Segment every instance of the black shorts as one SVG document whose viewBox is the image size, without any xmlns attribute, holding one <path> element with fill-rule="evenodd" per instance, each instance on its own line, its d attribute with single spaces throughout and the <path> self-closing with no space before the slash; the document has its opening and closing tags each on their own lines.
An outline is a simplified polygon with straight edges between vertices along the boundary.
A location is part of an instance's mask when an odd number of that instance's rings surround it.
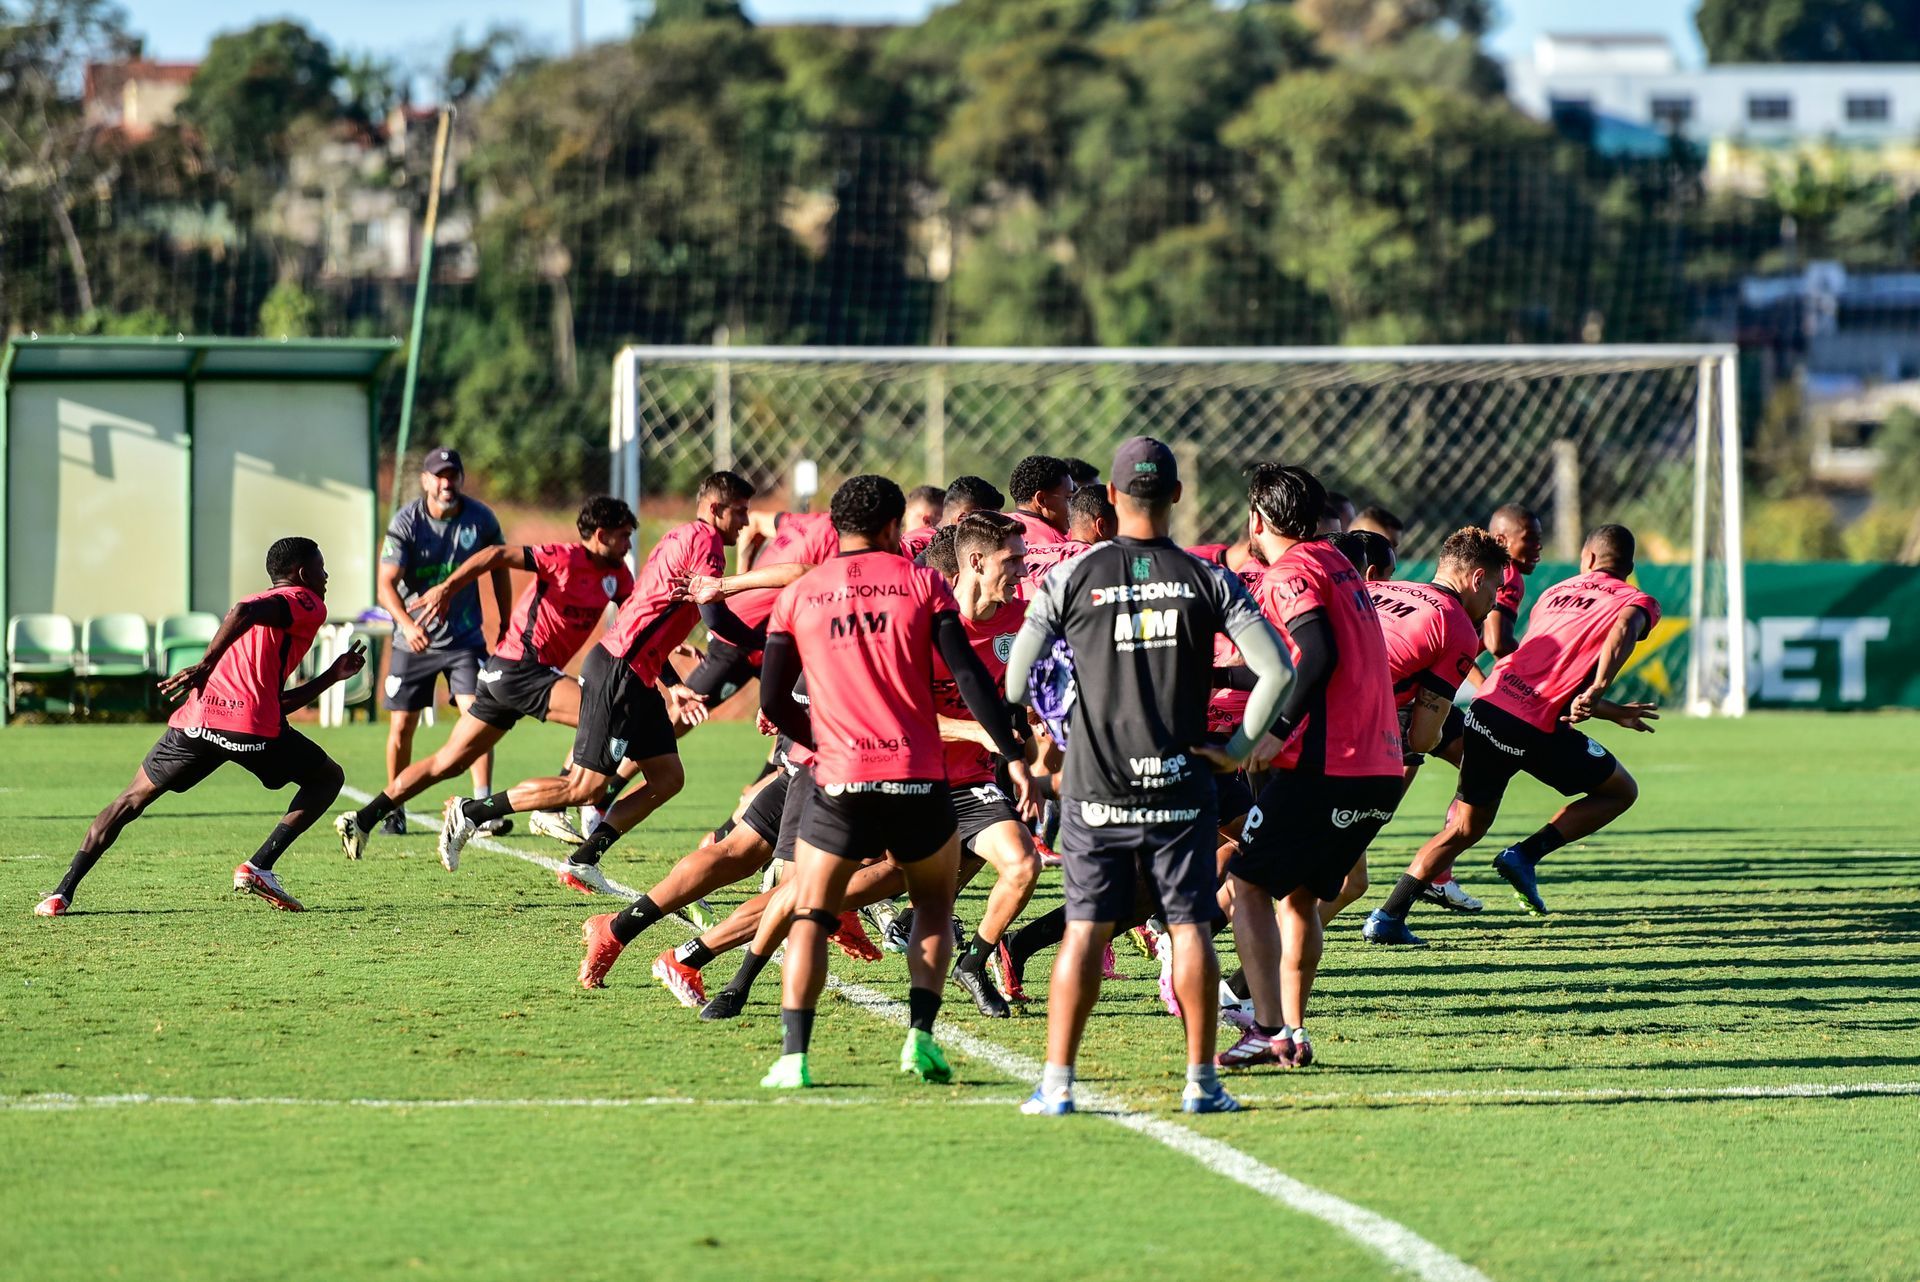
<svg viewBox="0 0 1920 1282">
<path fill-rule="evenodd" d="M 433 706 L 436 679 L 444 672 L 451 694 L 457 696 L 473 696 L 478 690 L 478 675 L 488 656 L 484 648 L 430 650 L 416 655 L 400 643 L 394 647 L 384 689 L 384 702 L 388 710 L 406 712 L 422 711 Z"/>
<path fill-rule="evenodd" d="M 773 855 L 774 860 L 789 862 L 793 860 L 807 799 L 813 791 L 812 773 L 809 765 L 792 767 L 780 813 Z"/>
<path fill-rule="evenodd" d="M 267 738 L 228 731 L 168 728 L 143 760 L 143 769 L 149 779 L 161 792 L 185 792 L 203 781 L 222 765 L 231 762 L 251 772 L 265 787 L 275 790 L 325 772 L 335 764 L 317 744 L 290 727 L 284 727 L 278 736 Z"/>
<path fill-rule="evenodd" d="M 821 786 L 816 780 L 805 793 L 797 836 L 830 855 L 861 862 L 889 855 L 898 865 L 916 862 L 936 854 L 955 833 L 956 824 L 949 786 L 945 780 L 908 780 Z"/>
<path fill-rule="evenodd" d="M 1379 830 L 1390 820 L 1404 790 L 1403 776 L 1344 777 L 1290 770 L 1272 770 L 1255 808 L 1247 815 L 1239 846 L 1229 861 L 1227 871 L 1280 898 L 1303 886 L 1323 900 L 1333 900 Z"/>
<path fill-rule="evenodd" d="M 1568 724 L 1558 722 L 1552 731 L 1542 731 L 1506 711 L 1475 701 L 1465 716 L 1466 731 L 1457 797 L 1468 804 L 1478 806 L 1497 805 L 1514 775 L 1522 771 L 1567 796 L 1585 795 L 1605 783 L 1617 768 L 1618 762 L 1606 748 Z"/>
<path fill-rule="evenodd" d="M 1244 817 L 1253 808 L 1255 799 L 1245 771 L 1237 771 L 1230 774 L 1218 773 L 1213 776 L 1216 793 L 1216 812 L 1219 826 L 1225 826 Z"/>
<path fill-rule="evenodd" d="M 1465 717 L 1461 708 L 1455 705 L 1450 707 L 1444 719 L 1439 739 L 1431 753 L 1440 754 L 1462 739 L 1465 733 Z M 1399 709 L 1398 716 L 1402 746 L 1409 765 L 1418 764 L 1424 754 L 1414 754 L 1407 743 L 1414 703 L 1410 703 Z"/>
<path fill-rule="evenodd" d="M 581 704 L 572 755 L 575 765 L 609 777 L 617 773 L 621 759 L 641 761 L 660 755 L 677 754 L 677 742 L 664 700 L 650 682 L 638 677 L 627 663 L 596 644 L 583 664 Z"/>
<path fill-rule="evenodd" d="M 753 795 L 739 822 L 754 832 L 771 846 L 778 842 L 783 812 L 796 768 L 780 765 L 767 783 Z"/>
<path fill-rule="evenodd" d="M 1220 919 L 1216 857 L 1218 820 L 1211 795 L 1196 801 L 1173 801 L 1138 807 L 1066 799 L 1062 801 L 1060 843 L 1067 920 L 1118 922 L 1134 918 L 1138 884 L 1143 880 L 1157 898 L 1162 917 L 1168 923 L 1210 923 Z"/>
<path fill-rule="evenodd" d="M 710 707 L 723 703 L 759 673 L 759 666 L 750 657 L 751 653 L 718 636 L 710 636 L 704 657 L 684 681 L 688 688 L 706 698 Z"/>
<path fill-rule="evenodd" d="M 542 722 L 546 721 L 553 689 L 559 682 L 573 679 L 560 669 L 526 658 L 505 660 L 495 657 L 489 659 L 478 675 L 479 690 L 468 711 L 479 720 L 498 729 L 510 729 L 521 717 L 531 717 Z"/>
<path fill-rule="evenodd" d="M 971 853 L 975 839 L 992 827 L 1003 822 L 1020 823 L 1018 815 L 1007 793 L 994 781 L 958 786 L 951 794 L 956 825 L 963 849 Z"/>
</svg>

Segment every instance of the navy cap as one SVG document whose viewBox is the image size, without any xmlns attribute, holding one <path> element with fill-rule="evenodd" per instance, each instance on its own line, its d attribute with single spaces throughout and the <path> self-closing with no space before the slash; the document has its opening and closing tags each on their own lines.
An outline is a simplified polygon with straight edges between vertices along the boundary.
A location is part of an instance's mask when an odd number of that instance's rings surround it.
<svg viewBox="0 0 1920 1282">
<path fill-rule="evenodd" d="M 437 447 L 428 451 L 422 462 L 420 470 L 424 473 L 437 475 L 445 472 L 452 471 L 464 473 L 463 463 L 458 451 L 445 447 Z"/>
<path fill-rule="evenodd" d="M 1110 474 L 1112 484 L 1121 492 L 1136 498 L 1150 500 L 1171 499 L 1179 482 L 1176 461 L 1171 450 L 1157 439 L 1145 436 L 1135 436 L 1122 443 L 1116 452 Z"/>
</svg>

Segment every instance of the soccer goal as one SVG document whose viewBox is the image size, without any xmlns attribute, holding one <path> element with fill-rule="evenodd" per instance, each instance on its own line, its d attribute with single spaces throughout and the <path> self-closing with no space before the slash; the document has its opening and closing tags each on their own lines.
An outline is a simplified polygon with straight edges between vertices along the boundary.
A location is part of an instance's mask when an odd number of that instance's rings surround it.
<svg viewBox="0 0 1920 1282">
<path fill-rule="evenodd" d="M 974 472 L 1002 485 L 1018 457 L 1035 452 L 1082 457 L 1104 469 L 1118 440 L 1136 432 L 1160 436 L 1178 453 L 1187 487 L 1175 532 L 1185 542 L 1234 540 L 1245 517 L 1245 469 L 1266 458 L 1306 465 L 1361 506 L 1383 505 L 1405 521 L 1402 561 L 1427 558 L 1459 524 L 1485 522 L 1498 504 L 1520 502 L 1541 515 L 1550 564 L 1574 560 L 1585 528 L 1611 520 L 1637 533 L 1643 575 L 1660 579 L 1665 613 L 1659 663 L 1684 678 L 1686 707 L 1696 714 L 1744 714 L 1748 686 L 1744 620 L 1736 348 L 1704 345 L 1225 349 L 979 349 L 629 346 L 616 357 L 610 438 L 613 490 L 637 505 L 647 496 L 683 496 L 701 473 L 729 467 L 778 493 L 803 460 L 816 466 L 823 490 L 860 471 L 882 471 L 911 486 Z"/>
</svg>

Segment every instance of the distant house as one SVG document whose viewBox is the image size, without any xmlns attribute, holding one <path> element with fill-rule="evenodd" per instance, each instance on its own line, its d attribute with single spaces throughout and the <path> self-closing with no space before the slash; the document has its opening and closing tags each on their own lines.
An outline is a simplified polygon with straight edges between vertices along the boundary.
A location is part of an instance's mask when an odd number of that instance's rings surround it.
<svg viewBox="0 0 1920 1282">
<path fill-rule="evenodd" d="M 176 110 L 200 64 L 138 60 L 116 63 L 91 63 L 85 69 L 83 87 L 84 117 L 90 126 L 121 131 L 135 139 L 145 138 L 157 128 L 173 123 Z"/>
<path fill-rule="evenodd" d="M 1823 161 L 1842 156 L 1920 188 L 1920 64 L 1871 63 L 1721 64 L 1687 69 L 1665 36 L 1627 33 L 1541 36 L 1530 57 L 1508 67 L 1509 96 L 1527 114 L 1568 127 L 1585 119 L 1599 146 L 1609 134 L 1640 144 L 1646 131 L 1677 137 L 1707 149 L 1707 181 L 1717 186 L 1746 190 L 1758 188 L 1783 156 L 1808 155 Z"/>
</svg>

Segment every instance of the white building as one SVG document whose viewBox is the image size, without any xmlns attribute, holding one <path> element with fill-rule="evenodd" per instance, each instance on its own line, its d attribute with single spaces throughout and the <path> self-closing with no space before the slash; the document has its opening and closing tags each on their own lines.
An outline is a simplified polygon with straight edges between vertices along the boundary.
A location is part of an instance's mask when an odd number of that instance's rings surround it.
<svg viewBox="0 0 1920 1282">
<path fill-rule="evenodd" d="M 1666 36 L 1636 34 L 1544 35 L 1536 41 L 1533 56 L 1508 68 L 1510 96 L 1524 111 L 1544 121 L 1573 112 L 1679 134 L 1699 144 L 1730 142 L 1751 147 L 1797 148 L 1808 143 L 1875 150 L 1904 146 L 1920 135 L 1920 64 L 1724 64 L 1695 69 L 1684 68 Z"/>
</svg>

